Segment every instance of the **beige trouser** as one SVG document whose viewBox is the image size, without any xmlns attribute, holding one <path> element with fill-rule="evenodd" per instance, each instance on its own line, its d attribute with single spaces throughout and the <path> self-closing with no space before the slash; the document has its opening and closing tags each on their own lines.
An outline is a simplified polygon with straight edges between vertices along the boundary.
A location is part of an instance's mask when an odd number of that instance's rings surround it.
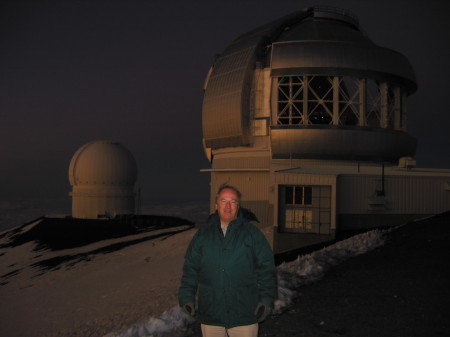
<svg viewBox="0 0 450 337">
<path fill-rule="evenodd" d="M 225 329 L 224 327 L 201 324 L 202 336 L 205 337 L 257 337 L 258 333 L 258 324 L 256 324 L 234 327 L 235 328 Z"/>
</svg>

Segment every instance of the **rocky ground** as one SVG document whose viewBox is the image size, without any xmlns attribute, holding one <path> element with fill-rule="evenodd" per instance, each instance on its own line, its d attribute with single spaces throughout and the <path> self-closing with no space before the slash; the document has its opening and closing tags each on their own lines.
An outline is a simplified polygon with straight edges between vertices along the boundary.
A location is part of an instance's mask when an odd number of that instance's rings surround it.
<svg viewBox="0 0 450 337">
<path fill-rule="evenodd" d="M 387 243 L 383 246 L 365 254 L 351 259 L 331 269 L 321 281 L 298 290 L 300 294 L 293 305 L 280 315 L 272 316 L 260 325 L 260 337 L 283 337 L 287 336 L 318 337 L 344 336 L 353 337 L 401 337 L 450 336 L 450 211 L 432 218 L 407 224 L 391 232 Z"/>
</svg>

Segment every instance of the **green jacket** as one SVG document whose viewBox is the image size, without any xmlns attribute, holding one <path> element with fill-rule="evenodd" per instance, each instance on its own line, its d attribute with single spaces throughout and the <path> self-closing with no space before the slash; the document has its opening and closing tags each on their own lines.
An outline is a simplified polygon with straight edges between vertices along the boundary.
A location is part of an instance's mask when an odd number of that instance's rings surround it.
<svg viewBox="0 0 450 337">
<path fill-rule="evenodd" d="M 204 324 L 222 326 L 228 328 L 257 323 L 254 311 L 260 301 L 271 308 L 277 295 L 276 270 L 273 253 L 266 239 L 261 231 L 242 217 L 242 212 L 239 212 L 238 218 L 230 223 L 225 237 L 221 230 L 219 217 L 217 212 L 210 216 L 206 225 L 200 228 L 194 236 L 186 252 L 182 278 L 178 296 L 180 306 L 190 303 L 195 304 L 198 295 L 197 309 L 199 321 Z"/>
</svg>

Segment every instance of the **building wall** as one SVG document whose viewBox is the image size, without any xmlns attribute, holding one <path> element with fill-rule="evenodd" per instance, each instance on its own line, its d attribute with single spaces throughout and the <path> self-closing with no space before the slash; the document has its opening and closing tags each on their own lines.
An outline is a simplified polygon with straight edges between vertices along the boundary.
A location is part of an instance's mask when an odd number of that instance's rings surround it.
<svg viewBox="0 0 450 337">
<path fill-rule="evenodd" d="M 71 194 L 72 196 L 72 215 L 74 218 L 87 219 L 112 218 L 119 214 L 135 214 L 134 192 L 132 187 L 124 187 L 120 188 L 116 187 L 104 187 L 82 186 L 74 186 Z"/>
<path fill-rule="evenodd" d="M 219 169 L 223 170 L 232 171 L 237 169 L 241 170 L 250 169 L 268 169 L 270 160 L 269 158 L 268 151 L 255 151 L 253 148 L 252 151 L 245 152 L 241 155 L 240 153 L 228 154 L 222 154 L 218 155 L 215 153 L 213 165 L 213 169 Z"/>
<path fill-rule="evenodd" d="M 385 176 L 384 181 L 384 196 L 379 199 L 384 199 L 385 205 L 380 211 L 385 213 L 426 214 L 436 214 L 450 209 L 450 191 L 446 189 L 446 184 L 450 177 L 404 176 Z M 377 197 L 377 191 L 382 191 L 382 177 L 373 175 L 342 175 L 338 177 L 338 213 L 352 213 L 363 214 L 372 212 L 374 210 L 371 204 Z"/>
<path fill-rule="evenodd" d="M 211 171 L 211 211 L 215 210 L 215 196 L 220 185 L 226 183 L 235 186 L 240 189 L 243 194 L 242 206 L 253 211 L 260 221 L 257 225 L 266 235 L 275 253 L 285 252 L 306 246 L 333 240 L 336 236 L 336 231 L 349 230 L 362 230 L 370 228 L 391 226 L 401 224 L 416 219 L 450 210 L 450 174 L 444 174 L 422 173 L 412 170 L 402 173 L 388 174 L 384 175 L 384 184 L 381 174 L 360 173 L 356 174 L 338 174 L 346 169 L 335 167 L 335 174 L 315 174 L 272 170 L 268 171 Z M 280 209 L 279 191 L 281 186 L 327 186 L 331 187 L 330 216 L 330 232 L 323 231 L 299 233 L 295 231 L 291 233 L 281 230 L 279 213 Z M 361 167 L 361 172 L 369 169 Z M 316 170 L 321 170 L 319 165 Z"/>
<path fill-rule="evenodd" d="M 339 215 L 339 229 L 367 228 L 381 226 L 397 225 L 418 218 L 439 213 L 450 210 L 450 191 L 448 187 L 449 176 L 440 176 L 436 177 L 430 176 L 397 175 L 384 177 L 384 192 L 383 188 L 383 178 L 379 175 L 340 175 L 338 179 L 338 187 L 337 192 L 338 196 L 337 211 Z"/>
</svg>

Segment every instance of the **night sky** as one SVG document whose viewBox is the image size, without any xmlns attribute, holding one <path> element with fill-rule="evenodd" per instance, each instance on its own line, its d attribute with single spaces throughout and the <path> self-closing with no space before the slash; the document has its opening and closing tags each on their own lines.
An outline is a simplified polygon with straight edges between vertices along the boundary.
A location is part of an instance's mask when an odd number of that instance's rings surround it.
<svg viewBox="0 0 450 337">
<path fill-rule="evenodd" d="M 416 160 L 419 167 L 450 168 L 450 112 L 446 104 L 449 100 L 450 21 L 446 9 L 447 1 L 350 0 L 321 2 L 275 0 L 177 1 L 141 0 L 106 1 L 94 0 L 77 1 L 1 0 L 0 6 L 0 199 L 35 197 L 69 198 L 68 166 L 75 151 L 87 142 L 103 139 L 119 141 L 132 152 L 138 164 L 138 180 L 144 202 L 169 201 L 208 200 L 209 173 L 200 173 L 201 168 L 210 168 L 202 149 L 201 112 L 204 78 L 214 59 L 237 36 L 262 24 L 308 6 L 328 5 L 349 10 L 357 16 L 363 29 L 376 44 L 396 50 L 407 57 L 415 70 L 419 90 L 408 99 L 408 130 L 419 142 Z"/>
</svg>

